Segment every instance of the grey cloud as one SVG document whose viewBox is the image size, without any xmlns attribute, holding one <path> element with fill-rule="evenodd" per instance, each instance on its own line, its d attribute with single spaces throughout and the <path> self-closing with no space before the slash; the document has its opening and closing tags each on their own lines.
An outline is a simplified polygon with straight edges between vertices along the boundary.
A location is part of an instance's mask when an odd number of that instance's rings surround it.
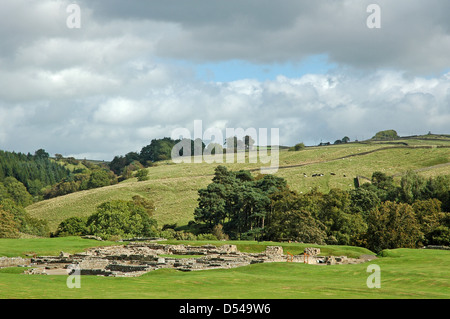
<svg viewBox="0 0 450 319">
<path fill-rule="evenodd" d="M 144 1 L 136 1 L 132 3 L 119 0 L 111 0 L 107 1 L 99 0 L 82 1 L 82 4 L 92 8 L 94 16 L 102 20 L 117 19 L 134 19 L 164 21 L 180 24 L 186 27 L 198 27 L 216 25 L 227 27 L 231 24 L 245 24 L 264 29 L 283 28 L 294 22 L 299 13 L 306 12 L 315 6 L 308 1 L 288 0 L 279 1 L 263 0 L 234 0 L 220 1 L 198 0 L 185 1 L 181 0 L 167 1 L 162 0 Z"/>
<path fill-rule="evenodd" d="M 329 1 L 212 1 L 162 1 L 140 2 L 132 4 L 116 1 L 104 1 L 84 2 L 83 6 L 93 9 L 93 16 L 110 22 L 115 20 L 128 19 L 163 21 L 178 26 L 178 30 L 166 35 L 158 40 L 155 48 L 158 56 L 192 60 L 199 62 L 241 59 L 257 63 L 267 63 L 293 61 L 299 61 L 311 54 L 327 54 L 332 62 L 366 69 L 387 68 L 394 68 L 421 73 L 439 72 L 450 66 L 450 58 L 448 54 L 450 47 L 450 24 L 447 13 L 450 12 L 450 4 L 446 1 L 434 0 L 428 1 L 408 0 L 394 1 L 380 0 L 375 2 L 381 6 L 382 29 L 367 29 L 366 20 L 369 15 L 366 11 L 367 6 L 374 2 L 369 0 Z"/>
<path fill-rule="evenodd" d="M 82 29 L 70 30 L 65 25 L 67 1 L 47 2 L 28 2 L 20 1 L 7 1 L 2 7 L 0 26 L 2 57 L 14 55 L 15 50 L 42 49 L 43 43 L 62 38 L 72 46 L 72 53 L 55 61 L 53 65 L 66 61 L 76 63 L 81 48 L 90 54 L 84 58 L 89 62 L 100 55 L 102 42 L 106 40 L 111 43 L 104 45 L 114 57 L 121 52 L 121 47 L 111 47 L 115 40 L 126 40 L 133 36 L 136 42 L 141 42 L 142 47 L 122 46 L 135 54 L 156 54 L 160 57 L 205 62 L 241 59 L 256 63 L 267 63 L 300 61 L 309 55 L 326 54 L 332 62 L 369 70 L 379 68 L 391 68 L 426 74 L 442 71 L 450 66 L 450 21 L 447 15 L 450 10 L 450 5 L 447 1 L 433 0 L 428 1 L 408 0 L 391 1 L 383 0 L 376 1 L 381 7 L 382 28 L 374 30 L 366 27 L 367 5 L 374 2 L 369 0 L 327 1 L 314 2 L 310 1 L 286 0 L 282 1 L 256 0 L 211 1 L 207 0 L 185 1 L 136 1 L 132 3 L 118 0 L 108 1 L 79 1 L 82 17 Z M 97 60 L 104 64 L 109 58 L 102 54 Z M 35 62 L 43 52 L 35 51 Z M 48 53 L 52 55 L 52 47 L 46 46 Z M 82 43 L 75 46 L 77 40 Z"/>
</svg>

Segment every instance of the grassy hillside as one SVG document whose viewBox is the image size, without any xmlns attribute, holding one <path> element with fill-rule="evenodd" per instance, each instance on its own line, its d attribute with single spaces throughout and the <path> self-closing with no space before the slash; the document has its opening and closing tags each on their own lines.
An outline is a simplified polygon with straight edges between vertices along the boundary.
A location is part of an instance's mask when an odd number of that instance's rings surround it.
<svg viewBox="0 0 450 319">
<path fill-rule="evenodd" d="M 280 150 L 279 169 L 276 175 L 285 178 L 292 189 L 299 192 L 306 192 L 315 187 L 324 193 L 333 188 L 351 189 L 354 185 L 354 177 L 359 176 L 370 177 L 374 171 L 380 171 L 396 176 L 397 180 L 409 169 L 415 170 L 424 176 L 450 175 L 450 138 L 446 136 L 423 136 L 413 137 L 392 141 L 369 141 L 318 147 L 308 147 L 303 151 L 293 152 L 284 149 Z M 177 222 L 179 226 L 187 224 L 193 217 L 194 210 L 197 205 L 197 190 L 207 186 L 211 181 L 216 163 L 174 164 L 170 162 L 160 162 L 157 166 L 148 168 L 150 180 L 139 182 L 135 179 L 130 179 L 116 185 L 74 193 L 33 204 L 26 209 L 32 216 L 48 220 L 51 230 L 55 230 L 60 221 L 73 216 L 89 216 L 100 203 L 113 199 L 129 200 L 136 194 L 155 201 L 156 207 L 155 217 L 160 225 Z M 267 164 L 255 163 L 227 163 L 222 164 L 233 170 L 246 169 L 254 170 L 254 174 L 258 174 L 260 166 L 267 167 Z M 316 173 L 323 173 L 322 177 L 310 177 Z"/>
</svg>

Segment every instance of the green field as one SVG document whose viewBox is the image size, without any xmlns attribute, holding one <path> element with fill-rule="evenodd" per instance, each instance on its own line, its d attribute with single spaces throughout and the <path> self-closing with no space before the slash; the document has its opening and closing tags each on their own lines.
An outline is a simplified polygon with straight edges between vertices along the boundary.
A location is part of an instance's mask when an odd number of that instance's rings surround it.
<svg viewBox="0 0 450 319">
<path fill-rule="evenodd" d="M 0 238 L 0 257 L 27 257 L 34 254 L 44 256 L 42 255 L 55 256 L 57 255 L 62 251 L 73 254 L 73 253 L 80 252 L 88 248 L 100 246 L 106 246 L 116 244 L 115 242 L 90 240 L 91 239 L 83 239 L 75 237 L 61 237 L 57 238 L 26 238 L 18 239 Z"/>
<path fill-rule="evenodd" d="M 397 180 L 408 170 L 415 170 L 420 174 L 427 177 L 450 174 L 450 138 L 424 138 L 399 140 L 392 144 L 385 142 L 365 142 L 316 147 L 309 147 L 302 151 L 291 152 L 286 149 L 280 149 L 279 158 L 279 170 L 275 175 L 285 178 L 291 189 L 300 192 L 307 192 L 316 186 L 319 191 L 327 192 L 332 188 L 350 189 L 354 187 L 354 178 L 358 176 L 370 177 L 375 170 L 396 176 Z M 132 196 L 139 195 L 154 201 L 156 208 L 154 215 L 160 226 L 166 223 L 176 223 L 180 226 L 186 225 L 193 217 L 194 210 L 197 205 L 198 189 L 206 187 L 211 181 L 215 167 L 220 164 L 196 163 L 174 164 L 170 162 L 160 162 L 157 166 L 148 168 L 150 180 L 139 182 L 134 178 L 115 185 L 74 193 L 36 203 L 26 208 L 31 216 L 46 219 L 49 223 L 50 228 L 53 232 L 61 221 L 72 216 L 90 216 L 100 203 L 114 199 L 130 200 Z M 222 163 L 231 170 L 251 169 L 255 175 L 260 172 L 259 168 L 269 166 L 261 163 Z M 315 173 L 324 173 L 323 177 L 310 177 Z M 397 143 L 407 143 L 407 146 Z M 304 178 L 303 173 L 309 176 Z"/>
<path fill-rule="evenodd" d="M 257 264 L 239 268 L 224 270 L 220 269 L 189 272 L 163 269 L 154 271 L 140 277 L 128 278 L 116 278 L 93 276 L 82 276 L 81 287 L 69 289 L 66 284 L 68 276 L 23 275 L 24 268 L 5 268 L 0 270 L 0 298 L 38 299 L 72 299 L 85 298 L 108 299 L 142 298 L 161 299 L 285 299 L 318 298 L 327 299 L 342 298 L 363 299 L 418 298 L 450 299 L 450 275 L 448 265 L 450 261 L 450 251 L 414 249 L 384 250 L 379 258 L 363 264 L 322 266 L 291 263 L 279 263 Z M 90 246 L 98 245 L 98 242 L 71 237 L 64 239 L 60 238 L 32 240 L 26 239 L 0 240 L 0 256 L 22 254 L 30 250 L 43 253 L 65 251 L 79 251 Z M 369 253 L 364 249 L 355 247 L 335 246 L 324 246 L 321 251 L 327 254 L 357 254 Z M 381 288 L 368 288 L 366 282 L 369 274 L 366 267 L 371 264 L 380 266 Z M 260 251 L 267 245 L 275 243 L 237 242 L 241 251 Z M 295 253 L 301 250 L 304 245 L 298 244 L 282 244 L 285 250 Z"/>
</svg>

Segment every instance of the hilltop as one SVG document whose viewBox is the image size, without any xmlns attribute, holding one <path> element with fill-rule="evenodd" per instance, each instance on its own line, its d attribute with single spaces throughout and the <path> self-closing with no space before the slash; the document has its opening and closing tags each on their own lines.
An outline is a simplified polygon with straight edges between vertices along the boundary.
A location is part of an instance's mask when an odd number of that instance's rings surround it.
<svg viewBox="0 0 450 319">
<path fill-rule="evenodd" d="M 285 178 L 290 188 L 300 193 L 316 188 L 322 192 L 328 192 L 331 188 L 352 189 L 359 182 L 363 182 L 370 178 L 374 171 L 379 171 L 391 176 L 398 181 L 406 171 L 413 170 L 426 177 L 433 177 L 441 175 L 450 175 L 450 137 L 446 135 L 424 135 L 404 137 L 393 140 L 371 140 L 323 146 L 310 146 L 298 151 L 291 151 L 287 148 L 280 147 L 279 156 L 279 169 L 274 175 Z M 217 163 L 185 163 L 175 164 L 166 159 L 147 169 L 149 178 L 145 181 L 139 181 L 135 178 L 128 179 L 113 185 L 81 191 L 34 203 L 26 208 L 31 216 L 47 220 L 53 232 L 62 220 L 75 216 L 83 217 L 91 215 L 100 203 L 114 199 L 128 200 L 136 194 L 154 201 L 156 209 L 154 216 L 159 225 L 169 223 L 183 226 L 193 219 L 194 210 L 197 206 L 198 190 L 205 187 L 211 182 Z M 247 163 L 221 163 L 231 170 L 251 170 L 254 175 L 260 174 L 260 166 L 268 166 L 267 164 Z"/>
</svg>

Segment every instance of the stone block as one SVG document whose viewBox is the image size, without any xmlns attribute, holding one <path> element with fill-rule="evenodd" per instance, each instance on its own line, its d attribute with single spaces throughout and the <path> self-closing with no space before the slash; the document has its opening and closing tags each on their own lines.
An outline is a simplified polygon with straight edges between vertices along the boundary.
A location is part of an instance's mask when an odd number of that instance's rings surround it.
<svg viewBox="0 0 450 319">
<path fill-rule="evenodd" d="M 283 255 L 283 248 L 280 246 L 267 246 L 265 251 L 265 255 L 270 256 L 279 256 Z"/>
<path fill-rule="evenodd" d="M 320 249 L 318 248 L 310 247 L 306 247 L 304 250 L 304 254 L 306 254 L 312 256 L 316 256 L 320 254 Z"/>
</svg>

